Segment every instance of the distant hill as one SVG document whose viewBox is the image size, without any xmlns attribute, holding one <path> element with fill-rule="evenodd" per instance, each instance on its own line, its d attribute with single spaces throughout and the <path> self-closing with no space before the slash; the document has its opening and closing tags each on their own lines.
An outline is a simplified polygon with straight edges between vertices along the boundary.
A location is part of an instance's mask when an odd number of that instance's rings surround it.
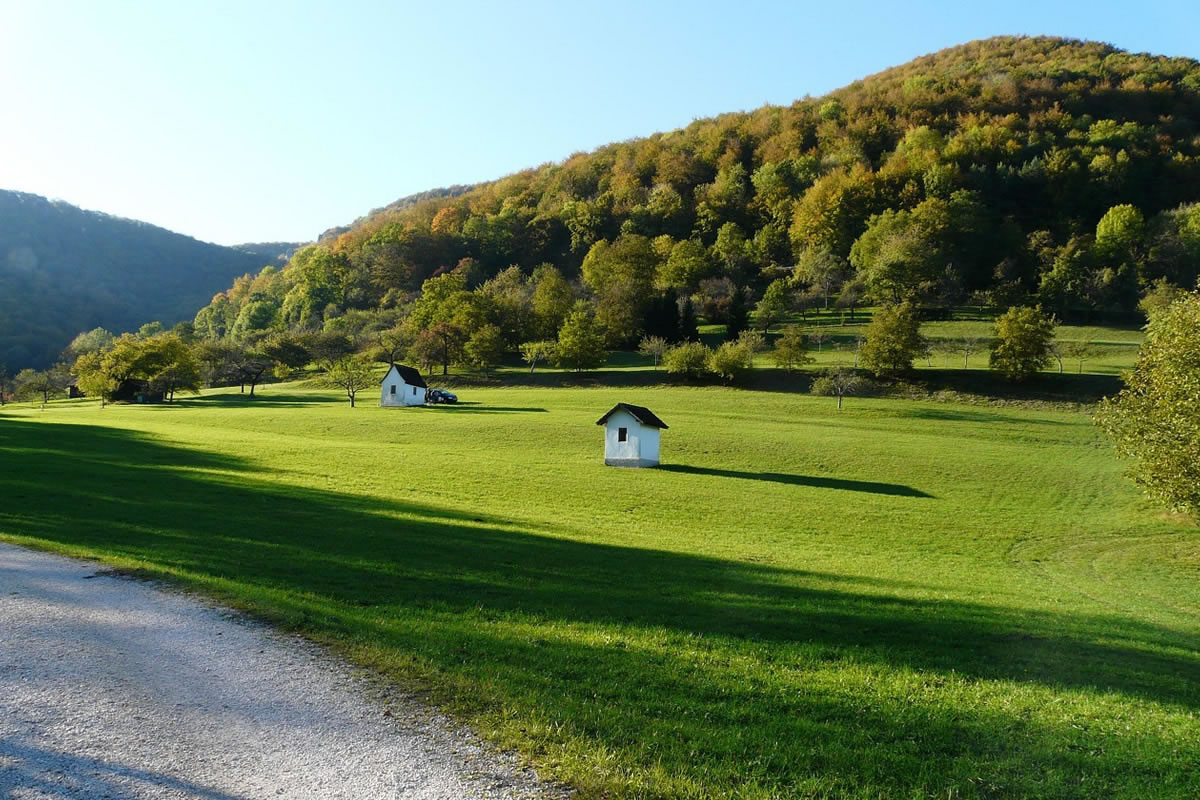
<svg viewBox="0 0 1200 800">
<path fill-rule="evenodd" d="M 697 120 L 683 128 L 612 144 L 479 185 L 413 196 L 323 235 L 316 246 L 300 250 L 287 268 L 256 282 L 251 293 L 235 286 L 204 314 L 207 319 L 254 319 L 257 328 L 314 328 L 350 311 L 397 310 L 431 278 L 458 268 L 470 286 L 478 286 L 514 266 L 519 269 L 475 299 L 480 319 L 505 329 L 509 347 L 536 333 L 506 320 L 509 306 L 521 306 L 515 320 L 527 319 L 524 281 L 542 264 L 554 265 L 596 312 L 611 343 L 630 345 L 646 332 L 670 327 L 677 297 L 691 296 L 714 322 L 736 288 L 754 302 L 777 279 L 796 303 L 912 300 L 924 308 L 948 309 L 968 298 L 996 306 L 1039 304 L 1064 318 L 1136 319 L 1139 298 L 1154 287 L 1194 287 L 1200 270 L 1200 61 L 1127 52 L 1106 44 L 1050 37 L 998 37 L 953 47 L 864 78 L 822 97 Z"/>
<path fill-rule="evenodd" d="M 260 254 L 207 243 L 148 224 L 90 211 L 36 195 L 0 190 L 0 361 L 13 372 L 26 366 L 47 366 L 78 332 L 100 326 L 115 332 L 134 329 L 149 320 L 158 319 L 166 325 L 191 319 L 195 312 L 236 277 L 275 260 Z"/>
<path fill-rule="evenodd" d="M 264 265 L 269 264 L 285 265 L 291 258 L 295 252 L 308 243 L 302 242 L 262 242 L 260 243 L 246 243 L 233 245 L 232 249 L 255 255 L 262 259 Z"/>
</svg>

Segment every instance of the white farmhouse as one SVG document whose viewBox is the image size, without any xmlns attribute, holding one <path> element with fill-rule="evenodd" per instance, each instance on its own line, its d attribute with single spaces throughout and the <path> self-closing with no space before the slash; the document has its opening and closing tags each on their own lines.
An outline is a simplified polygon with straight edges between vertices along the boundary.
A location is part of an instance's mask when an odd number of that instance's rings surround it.
<svg viewBox="0 0 1200 800">
<path fill-rule="evenodd" d="M 643 467 L 657 466 L 659 462 L 660 442 L 660 430 L 669 427 L 647 408 L 619 402 L 596 423 L 605 426 L 605 464 L 610 466 Z"/>
<path fill-rule="evenodd" d="M 427 386 L 417 369 L 397 364 L 392 366 L 382 380 L 380 405 L 385 407 L 400 406 L 411 406 L 424 405 Z"/>
</svg>

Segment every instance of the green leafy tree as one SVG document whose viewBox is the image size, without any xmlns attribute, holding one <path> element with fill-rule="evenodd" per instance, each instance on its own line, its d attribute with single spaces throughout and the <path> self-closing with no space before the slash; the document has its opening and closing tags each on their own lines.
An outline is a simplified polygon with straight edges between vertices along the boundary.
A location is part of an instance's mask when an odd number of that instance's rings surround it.
<svg viewBox="0 0 1200 800">
<path fill-rule="evenodd" d="M 1051 364 L 1052 356 L 1050 350 L 1056 324 L 1053 318 L 1043 313 L 1040 307 L 1013 307 L 996 320 L 994 329 L 995 339 L 991 350 L 989 363 L 991 368 L 1002 373 L 1012 381 L 1026 380 Z"/>
<path fill-rule="evenodd" d="M 892 375 L 912 370 L 913 361 L 923 352 L 924 340 L 920 333 L 920 323 L 912 306 L 908 302 L 898 305 L 886 306 L 878 310 L 866 330 L 860 354 L 861 365 L 877 376 Z"/>
<path fill-rule="evenodd" d="M 577 299 L 575 291 L 557 268 L 549 264 L 542 264 L 533 271 L 530 280 L 532 287 L 532 305 L 537 335 L 545 339 L 555 338 L 567 316 L 571 311 Z"/>
<path fill-rule="evenodd" d="M 411 346 L 415 338 L 411 327 L 404 325 L 397 325 L 389 328 L 380 330 L 375 333 L 375 347 L 373 351 L 376 360 L 394 366 Z"/>
<path fill-rule="evenodd" d="M 428 373 L 432 374 L 434 366 L 441 362 L 443 349 L 441 339 L 434 331 L 427 329 L 418 333 L 408 351 L 409 358 Z"/>
<path fill-rule="evenodd" d="M 186 391 L 198 394 L 201 381 L 201 367 L 192 349 L 176 333 L 164 333 L 147 341 L 148 361 L 153 365 L 148 368 L 145 376 L 152 390 L 162 392 L 169 402 L 173 402 L 175 393 L 181 391 Z"/>
<path fill-rule="evenodd" d="M 289 333 L 277 333 L 269 336 L 262 342 L 261 351 L 275 362 L 275 376 L 281 379 L 290 376 L 293 371 L 307 366 L 312 360 L 312 355 L 305 337 Z"/>
<path fill-rule="evenodd" d="M 5 364 L 0 363 L 0 406 L 7 404 L 7 395 L 10 389 L 9 373 Z"/>
<path fill-rule="evenodd" d="M 791 293 L 789 283 L 786 279 L 777 279 L 769 284 L 756 307 L 755 314 L 758 326 L 765 332 L 769 327 L 784 318 L 790 309 L 791 301 Z"/>
<path fill-rule="evenodd" d="M 232 348 L 229 352 L 229 358 L 226 363 L 231 377 L 240 385 L 242 393 L 249 386 L 249 396 L 253 399 L 256 395 L 256 388 L 262 381 L 266 372 L 273 366 L 274 360 L 254 344 L 243 344 Z"/>
<path fill-rule="evenodd" d="M 804 364 L 812 363 L 815 359 L 809 355 L 808 343 L 804 334 L 798 326 L 790 325 L 784 328 L 782 334 L 776 341 L 772 356 L 777 366 L 790 371 Z"/>
<path fill-rule="evenodd" d="M 357 393 L 378 383 L 372 361 L 361 355 L 356 354 L 345 356 L 330 364 L 326 374 L 326 381 L 332 386 L 344 391 L 349 400 L 351 408 L 355 407 L 355 401 Z"/>
<path fill-rule="evenodd" d="M 586 307 L 580 304 L 566 319 L 559 333 L 556 354 L 556 361 L 560 366 L 577 372 L 602 366 L 607 360 L 608 352 L 605 346 L 605 333 Z"/>
<path fill-rule="evenodd" d="M 505 351 L 505 340 L 500 328 L 495 325 L 487 325 L 476 331 L 465 343 L 463 347 L 464 356 L 469 365 L 483 370 L 485 374 L 489 373 L 492 367 L 499 363 Z"/>
<path fill-rule="evenodd" d="M 1193 292 L 1152 318 L 1136 363 L 1124 389 L 1114 398 L 1104 400 L 1096 417 L 1098 424 L 1114 441 L 1118 455 L 1134 461 L 1131 471 L 1133 478 L 1151 497 L 1171 507 L 1195 513 L 1200 511 L 1200 295 Z"/>
<path fill-rule="evenodd" d="M 695 379 L 700 377 L 707 368 L 708 357 L 712 351 L 700 342 L 685 342 L 668 349 L 663 357 L 663 365 L 667 372 Z"/>
<path fill-rule="evenodd" d="M 523 343 L 520 347 L 522 357 L 529 365 L 531 375 L 539 362 L 549 362 L 555 359 L 558 344 L 556 340 L 540 340 Z"/>
<path fill-rule="evenodd" d="M 694 239 L 686 239 L 675 243 L 664 263 L 659 266 L 655 281 L 658 287 L 664 289 L 678 288 L 683 289 L 695 289 L 701 280 L 709 276 L 712 271 L 712 262 L 703 243 Z"/>
<path fill-rule="evenodd" d="M 1177 300 L 1186 295 L 1185 291 L 1173 285 L 1165 278 L 1160 278 L 1144 293 L 1138 305 L 1139 310 L 1146 316 L 1148 320 L 1158 313 L 1167 309 Z"/>
<path fill-rule="evenodd" d="M 71 342 L 66 349 L 66 354 L 69 358 L 76 359 L 83 354 L 102 352 L 110 348 L 115 340 L 115 336 L 104 328 L 98 327 L 91 330 L 79 333 Z"/>
</svg>

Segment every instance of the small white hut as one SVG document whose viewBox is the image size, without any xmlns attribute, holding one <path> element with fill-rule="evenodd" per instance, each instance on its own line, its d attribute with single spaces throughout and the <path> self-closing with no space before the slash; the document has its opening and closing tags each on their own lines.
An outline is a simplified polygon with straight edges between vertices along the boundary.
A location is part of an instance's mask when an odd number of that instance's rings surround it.
<svg viewBox="0 0 1200 800">
<path fill-rule="evenodd" d="M 660 462 L 660 429 L 668 429 L 667 425 L 647 408 L 619 402 L 596 423 L 605 426 L 605 464 L 610 466 L 641 467 L 657 466 Z"/>
<path fill-rule="evenodd" d="M 382 380 L 380 405 L 386 407 L 413 406 L 424 405 L 427 386 L 417 369 L 397 364 L 392 366 Z"/>
</svg>

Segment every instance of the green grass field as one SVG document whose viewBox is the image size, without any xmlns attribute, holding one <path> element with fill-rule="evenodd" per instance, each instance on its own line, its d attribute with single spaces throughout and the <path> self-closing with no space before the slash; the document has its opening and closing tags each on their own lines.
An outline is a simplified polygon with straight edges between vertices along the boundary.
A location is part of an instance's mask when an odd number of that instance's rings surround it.
<svg viewBox="0 0 1200 800">
<path fill-rule="evenodd" d="M 169 407 L 108 407 L 78 400 L 0 408 L 0 539 L 102 559 L 118 568 L 177 582 L 326 644 L 389 680 L 427 691 L 432 699 L 589 798 L 1191 798 L 1200 794 L 1200 535 L 1194 526 L 1144 504 L 1085 413 L 851 397 L 841 413 L 829 397 L 711 387 L 461 388 L 459 408 L 379 409 L 372 394 L 353 410 L 333 393 L 266 386 L 255 403 L 223 390 Z M 666 421 L 661 470 L 622 470 L 602 466 L 602 433 L 593 422 L 617 400 L 648 405 Z"/>
</svg>

